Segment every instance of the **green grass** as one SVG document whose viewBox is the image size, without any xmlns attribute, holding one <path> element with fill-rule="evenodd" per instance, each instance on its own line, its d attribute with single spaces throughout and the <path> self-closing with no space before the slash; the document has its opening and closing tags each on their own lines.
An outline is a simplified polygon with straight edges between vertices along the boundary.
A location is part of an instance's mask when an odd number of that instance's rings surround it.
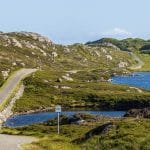
<svg viewBox="0 0 150 150">
<path fill-rule="evenodd" d="M 142 71 L 150 71 L 150 55 L 148 54 L 140 54 L 139 56 L 144 62 L 144 66 L 139 70 Z"/>
<path fill-rule="evenodd" d="M 37 71 L 34 75 L 27 77 L 24 81 L 25 89 L 23 97 L 17 100 L 13 108 L 13 112 L 25 112 L 30 110 L 43 109 L 49 107 L 53 107 L 57 104 L 61 104 L 64 107 L 98 107 L 102 109 L 128 109 L 132 107 L 144 107 L 149 106 L 150 96 L 150 91 L 145 91 L 144 89 L 142 93 L 138 93 L 136 89 L 132 89 L 128 86 L 119 85 L 115 85 L 107 82 L 96 82 L 99 78 L 98 74 L 100 70 L 91 71 L 85 72 L 87 71 L 81 71 L 76 74 L 72 74 L 71 76 L 75 81 L 68 81 L 64 80 L 61 82 L 57 82 L 57 78 L 61 78 L 62 75 L 66 74 L 66 72 L 59 71 L 55 71 L 51 69 L 46 71 Z M 70 87 L 70 89 L 62 89 L 63 86 Z M 92 80 L 88 83 L 87 80 Z"/>
<path fill-rule="evenodd" d="M 31 149 L 31 148 L 39 150 L 47 149 L 48 150 L 63 150 L 61 149 L 68 150 L 80 149 L 83 150 L 83 149 L 90 150 L 100 150 L 98 149 L 105 150 L 129 150 L 127 149 L 134 150 L 149 150 L 150 148 L 150 132 L 149 127 L 150 129 L 150 123 L 149 119 L 142 119 L 127 118 L 123 119 L 115 119 L 111 122 L 113 122 L 113 126 L 110 128 L 108 132 L 104 134 L 94 135 L 89 138 L 86 140 L 82 140 L 86 133 L 98 126 L 102 125 L 102 123 L 95 123 L 87 125 L 62 125 L 60 128 L 61 134 L 57 136 L 57 127 L 55 126 L 39 125 L 33 125 L 25 127 L 22 127 L 14 129 L 3 128 L 0 133 L 23 135 L 34 136 L 40 139 L 39 141 L 34 142 L 30 145 L 26 146 L 27 150 Z M 74 142 L 72 142 L 78 139 L 80 139 L 79 143 Z"/>
<path fill-rule="evenodd" d="M 92 129 L 92 126 L 81 126 L 80 128 L 76 125 L 65 125 L 61 126 L 60 130 L 61 134 L 59 135 L 57 135 L 57 127 L 55 126 L 34 125 L 31 126 L 14 129 L 3 128 L 0 132 L 4 134 L 23 135 L 30 136 L 34 136 L 38 138 L 40 140 L 27 146 L 25 146 L 27 150 L 33 149 L 38 150 L 38 149 L 41 150 L 45 149 L 50 150 L 75 150 L 73 149 L 77 150 L 81 149 L 80 146 L 77 145 L 72 143 L 72 139 L 73 140 L 78 137 L 84 136 L 84 132 L 85 133 L 91 129 Z"/>
<path fill-rule="evenodd" d="M 115 126 L 110 131 L 107 135 L 95 136 L 90 139 L 89 139 L 84 143 L 82 145 L 85 149 L 90 150 L 95 149 L 110 150 L 108 149 L 117 150 L 128 150 L 126 149 L 135 150 L 149 150 L 150 148 L 150 130 L 147 129 L 150 127 L 150 123 L 149 120 L 146 120 L 126 119 L 124 120 L 115 122 Z"/>
<path fill-rule="evenodd" d="M 68 142 L 69 139 L 63 136 L 53 135 L 49 136 L 48 136 L 41 139 L 40 140 L 39 142 L 36 142 L 30 145 L 25 146 L 25 150 L 45 150 L 43 149 L 50 150 L 80 150 L 82 149 L 78 146 L 74 144 Z"/>
<path fill-rule="evenodd" d="M 131 106 L 140 107 L 149 106 L 149 92 L 144 90 L 143 89 L 143 93 L 139 93 L 134 89 L 130 89 L 128 86 L 112 85 L 110 83 L 102 82 L 108 80 L 112 76 L 116 74 L 119 75 L 125 74 L 130 72 L 129 68 L 137 64 L 133 58 L 125 49 L 129 51 L 130 50 L 134 53 L 138 53 L 142 58 L 146 65 L 141 69 L 149 71 L 149 55 L 145 55 L 140 53 L 140 47 L 144 46 L 144 44 L 148 44 L 149 41 L 145 41 L 140 39 L 128 39 L 119 41 L 114 39 L 103 39 L 99 42 L 109 42 L 114 44 L 122 49 L 120 51 L 112 46 L 102 45 L 96 45 L 90 46 L 82 44 L 75 44 L 67 46 L 60 45 L 54 44 L 49 44 L 45 42 L 41 42 L 31 36 L 27 36 L 21 33 L 7 33 L 6 35 L 10 38 L 14 38 L 22 44 L 22 48 L 14 46 L 13 43 L 7 46 L 6 47 L 7 41 L 1 38 L 0 41 L 0 84 L 1 86 L 4 82 L 1 72 L 10 69 L 11 71 L 17 68 L 21 68 L 23 63 L 26 68 L 40 68 L 41 71 L 37 72 L 34 76 L 27 77 L 24 81 L 25 86 L 25 91 L 23 97 L 17 101 L 13 109 L 15 113 L 16 112 L 25 112 L 29 110 L 43 109 L 49 107 L 54 107 L 54 105 L 59 104 L 65 107 L 97 107 L 105 109 L 118 109 L 129 108 L 128 104 Z M 66 71 L 70 71 L 73 70 L 78 70 L 77 74 L 70 74 L 74 81 L 70 82 L 63 79 L 63 82 L 57 82 L 58 78 L 62 78 L 66 73 Z M 127 62 L 129 66 L 124 68 L 119 68 L 118 65 L 121 62 Z M 53 52 L 57 52 L 58 56 L 53 61 L 52 54 Z M 30 48 L 26 46 L 25 42 L 31 45 L 37 48 Z M 70 89 L 61 89 L 62 86 L 70 87 Z M 112 60 L 107 59 L 107 55 L 111 55 Z M 46 54 L 45 56 L 41 51 L 42 49 Z M 16 66 L 11 65 L 15 62 Z"/>
</svg>

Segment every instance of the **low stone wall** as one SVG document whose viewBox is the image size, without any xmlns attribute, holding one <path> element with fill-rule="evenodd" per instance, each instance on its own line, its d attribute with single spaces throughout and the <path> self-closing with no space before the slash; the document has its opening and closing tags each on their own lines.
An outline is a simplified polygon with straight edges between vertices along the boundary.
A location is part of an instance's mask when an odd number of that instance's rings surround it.
<svg viewBox="0 0 150 150">
<path fill-rule="evenodd" d="M 8 106 L 1 112 L 0 113 L 0 128 L 4 122 L 10 117 L 13 115 L 12 108 L 17 99 L 18 99 L 23 95 L 24 89 L 24 85 L 21 85 L 18 91 L 12 99 Z"/>
</svg>

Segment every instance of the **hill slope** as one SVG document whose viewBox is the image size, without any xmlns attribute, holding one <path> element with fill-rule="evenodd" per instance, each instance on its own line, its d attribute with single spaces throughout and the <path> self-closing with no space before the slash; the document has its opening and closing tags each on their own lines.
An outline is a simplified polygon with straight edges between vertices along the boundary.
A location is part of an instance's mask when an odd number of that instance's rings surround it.
<svg viewBox="0 0 150 150">
<path fill-rule="evenodd" d="M 25 68 L 31 67 L 41 68 L 48 67 L 54 67 L 58 68 L 62 67 L 62 70 L 67 69 L 67 70 L 76 69 L 94 69 L 109 69 L 111 68 L 116 69 L 121 68 L 120 71 L 134 63 L 134 61 L 129 53 L 123 52 L 113 47 L 104 46 L 98 47 L 90 47 L 86 45 L 78 44 L 67 46 L 57 45 L 52 42 L 45 37 L 35 33 L 25 32 L 15 32 L 13 33 L 1 33 L 0 36 L 0 78 L 2 83 L 2 76 L 4 76 L 4 80 L 8 76 L 9 72 L 18 68 L 27 67 Z"/>
<path fill-rule="evenodd" d="M 149 55 L 150 51 L 149 52 L 150 44 L 150 40 L 145 40 L 137 38 L 133 39 L 134 38 L 131 38 L 120 40 L 109 38 L 102 38 L 102 39 L 95 41 L 91 42 L 87 42 L 86 45 L 94 47 L 99 46 L 104 46 L 115 47 L 123 51 L 131 52 L 134 53 L 133 57 L 134 57 L 136 53 L 137 56 L 135 56 L 140 58 L 136 59 L 135 60 L 140 64 L 142 64 L 139 62 L 144 62 L 141 69 L 141 67 L 133 67 L 131 68 L 136 68 L 141 70 L 142 71 L 149 71 L 150 69 L 150 59 Z M 141 60 L 139 61 L 136 60 Z"/>
<path fill-rule="evenodd" d="M 33 109 L 43 109 L 48 107 L 52 107 L 56 104 L 60 104 L 66 107 L 83 107 L 89 107 L 90 106 L 110 109 L 117 108 L 124 109 L 129 108 L 131 104 L 128 102 L 134 103 L 135 100 L 139 102 L 135 104 L 138 107 L 147 105 L 149 98 L 149 92 L 143 90 L 142 94 L 137 92 L 138 91 L 127 86 L 113 85 L 107 81 L 113 75 L 130 73 L 132 66 L 138 65 L 138 63 L 130 52 L 122 49 L 113 43 L 104 43 L 99 45 L 95 44 L 77 44 L 66 46 L 55 44 L 47 38 L 35 33 L 27 32 L 14 32 L 12 33 L 0 33 L 0 84 L 2 85 L 9 75 L 15 70 L 19 68 L 36 68 L 40 70 L 24 80 L 24 85 L 26 86 L 23 97 L 17 101 L 14 107 L 14 111 L 23 112 Z M 139 52 L 134 50 L 132 53 L 141 56 Z M 146 101 L 143 105 L 140 99 L 144 99 Z M 134 41 L 132 45 L 136 45 L 139 47 Z M 150 58 L 147 54 L 146 57 Z M 125 102 L 124 106 L 122 102 Z"/>
</svg>

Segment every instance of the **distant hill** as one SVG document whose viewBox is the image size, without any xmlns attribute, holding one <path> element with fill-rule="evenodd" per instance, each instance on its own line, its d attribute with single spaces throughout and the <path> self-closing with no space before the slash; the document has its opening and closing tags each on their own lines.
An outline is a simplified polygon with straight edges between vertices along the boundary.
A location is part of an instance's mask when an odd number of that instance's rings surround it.
<svg viewBox="0 0 150 150">
<path fill-rule="evenodd" d="M 141 52 L 146 54 L 150 54 L 150 44 L 146 45 L 144 45 L 144 46 L 140 48 Z"/>
<path fill-rule="evenodd" d="M 119 40 L 111 38 L 102 38 L 102 39 L 95 41 L 91 42 L 87 42 L 86 45 L 101 45 L 112 44 L 116 46 L 122 50 L 127 51 L 139 50 L 140 49 L 146 45 L 150 44 L 150 42 L 148 39 L 147 41 L 142 39 L 137 38 L 133 39 L 135 38 L 130 38 L 122 40 Z"/>
</svg>

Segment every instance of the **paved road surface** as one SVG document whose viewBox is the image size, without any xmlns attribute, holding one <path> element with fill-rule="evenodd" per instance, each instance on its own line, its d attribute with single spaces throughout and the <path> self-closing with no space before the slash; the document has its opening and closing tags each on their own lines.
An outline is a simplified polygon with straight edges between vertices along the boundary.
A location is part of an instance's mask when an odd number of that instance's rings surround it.
<svg viewBox="0 0 150 150">
<path fill-rule="evenodd" d="M 30 143 L 34 141 L 35 141 L 35 139 L 30 137 L 19 136 L 7 135 L 0 134 L 0 150 L 21 150 L 21 146 L 19 145 L 26 144 Z M 36 69 L 23 69 L 17 72 L 13 76 L 8 82 L 5 86 L 5 87 L 2 88 L 0 92 L 0 105 L 9 95 L 10 94 L 11 94 L 13 90 L 19 82 L 21 80 L 27 75 L 36 71 Z"/>
<path fill-rule="evenodd" d="M 21 145 L 24 144 L 28 144 L 36 140 L 34 139 L 36 138 L 21 136 L 7 135 L 0 134 L 0 150 L 22 150 Z"/>
<path fill-rule="evenodd" d="M 0 91 L 0 105 L 4 99 L 5 100 L 10 94 L 11 94 L 13 90 L 19 82 L 20 80 L 24 78 L 24 76 L 25 76 L 31 73 L 36 71 L 36 69 L 23 69 L 19 71 L 14 75 L 13 76 L 9 81 L 9 83 L 7 83 L 5 87 L 1 89 L 3 90 Z"/>
</svg>

